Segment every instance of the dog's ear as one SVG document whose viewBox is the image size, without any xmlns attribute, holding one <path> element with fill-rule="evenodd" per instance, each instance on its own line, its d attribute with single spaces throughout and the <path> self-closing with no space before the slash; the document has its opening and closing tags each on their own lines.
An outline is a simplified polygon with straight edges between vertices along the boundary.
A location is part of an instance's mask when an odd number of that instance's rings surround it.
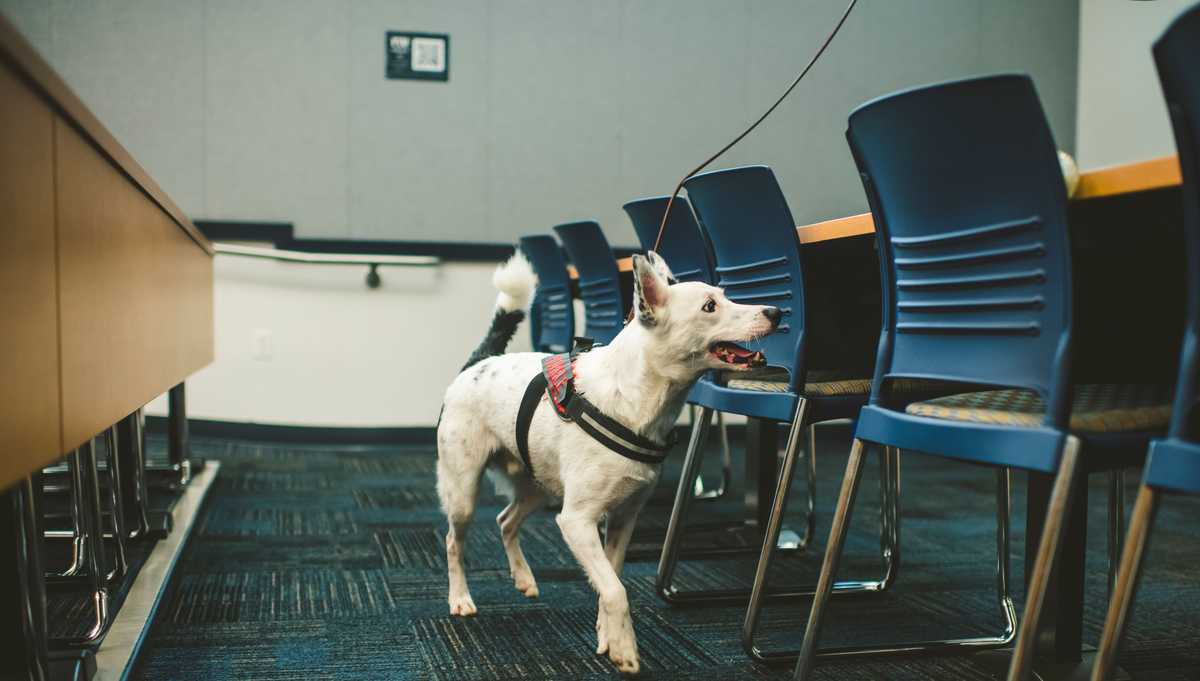
<svg viewBox="0 0 1200 681">
<path fill-rule="evenodd" d="M 657 313 L 665 305 L 668 294 L 668 281 L 660 273 L 649 258 L 636 254 L 632 256 L 634 283 L 634 302 L 637 315 L 641 322 L 651 326 L 657 322 Z"/>
<path fill-rule="evenodd" d="M 670 285 L 674 285 L 677 281 L 664 259 L 654 251 L 650 250 L 646 254 L 647 259 L 662 278 Z"/>
</svg>

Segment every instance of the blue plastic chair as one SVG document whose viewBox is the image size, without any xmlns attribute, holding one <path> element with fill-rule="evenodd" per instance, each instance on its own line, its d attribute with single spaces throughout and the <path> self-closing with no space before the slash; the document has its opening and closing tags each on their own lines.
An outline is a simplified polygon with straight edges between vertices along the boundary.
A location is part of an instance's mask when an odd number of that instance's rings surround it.
<svg viewBox="0 0 1200 681">
<path fill-rule="evenodd" d="M 697 223 L 687 198 L 676 197 L 658 253 L 666 262 L 677 282 L 698 281 L 711 284 L 715 280 L 707 236 Z M 670 196 L 658 196 L 633 200 L 623 206 L 637 234 L 643 250 L 653 250 Z M 716 416 L 722 447 L 722 481 L 716 488 L 708 488 L 701 476 L 697 477 L 693 494 L 696 499 L 714 499 L 723 497 L 732 482 L 732 459 L 723 414 L 717 411 Z M 695 400 L 688 398 L 691 423 L 694 428 L 697 418 Z"/>
<path fill-rule="evenodd" d="M 711 284 L 715 280 L 707 237 L 696 221 L 689 202 L 685 197 L 676 197 L 662 240 L 656 252 L 663 258 L 671 269 L 677 282 L 698 281 Z M 643 250 L 653 250 L 670 196 L 657 196 L 630 201 L 623 206 L 633 225 Z"/>
<path fill-rule="evenodd" d="M 819 421 L 851 417 L 867 401 L 868 379 L 813 382 L 805 362 L 806 337 L 804 284 L 796 226 L 772 171 L 762 165 L 706 173 L 692 178 L 685 185 L 698 218 L 712 242 L 716 258 L 717 283 L 732 302 L 778 306 L 784 315 L 776 332 L 757 341 L 755 348 L 764 351 L 770 370 L 753 376 L 728 372 L 729 380 L 702 378 L 689 397 L 702 408 L 689 444 L 657 574 L 657 591 L 667 602 L 743 603 L 752 591 L 740 588 L 683 592 L 674 587 L 673 580 L 690 497 L 687 493 L 700 466 L 705 430 L 699 426 L 706 423 L 714 410 L 792 424 L 775 497 L 777 505 L 785 503 L 805 428 Z M 884 561 L 887 566 L 884 577 L 875 582 L 842 584 L 845 591 L 877 591 L 885 589 L 894 571 L 893 557 L 900 555 L 892 533 L 885 531 Z M 781 522 L 773 522 L 764 530 L 758 570 L 764 574 L 780 537 Z M 755 598 L 812 594 L 811 586 L 766 593 L 764 579 Z M 885 508 L 895 509 L 894 486 L 887 481 L 897 479 L 890 464 L 884 472 Z M 809 522 L 805 537 L 796 543 L 802 549 L 814 533 L 810 486 Z M 808 451 L 812 453 L 812 433 L 810 427 Z M 726 553 L 746 552 L 733 546 Z M 763 659 L 770 655 L 755 651 Z"/>
<path fill-rule="evenodd" d="M 1080 447 L 1113 466 L 1138 462 L 1155 428 L 1165 425 L 1154 408 L 1165 396 L 1153 387 L 1073 386 L 1069 373 L 1072 345 L 1072 294 L 1065 191 L 1050 130 L 1029 77 L 1000 75 L 916 88 L 868 102 L 851 113 L 847 135 L 873 213 L 880 250 L 885 315 L 869 405 L 861 410 L 819 581 L 795 671 L 795 679 L 808 679 L 816 657 L 977 650 L 1008 646 L 1016 639 L 1009 679 L 1021 679 L 1029 670 L 1041 607 L 1065 522 L 1072 487 L 1082 471 Z M 996 636 L 817 649 L 817 642 L 840 558 L 868 443 L 997 467 L 999 606 L 1007 626 Z M 1028 576 L 1026 605 L 1019 630 L 1008 586 L 1008 466 L 1055 476 L 1035 564 Z M 906 380 L 958 382 L 1008 388 L 905 403 L 896 385 Z M 1107 400 L 1113 410 L 1147 407 L 1127 414 L 1152 414 L 1131 431 L 1098 417 L 1093 406 Z"/>
<path fill-rule="evenodd" d="M 557 241 L 550 235 L 521 236 L 520 248 L 530 262 L 538 278 L 538 284 L 531 310 L 530 324 L 534 351 L 553 353 L 567 352 L 571 349 L 574 335 L 574 309 L 566 263 Z"/>
<path fill-rule="evenodd" d="M 1200 494 L 1200 8 L 1199 4 L 1181 14 L 1154 45 L 1153 52 L 1176 139 L 1183 179 L 1184 225 L 1187 265 L 1187 304 L 1185 333 L 1168 438 L 1151 443 L 1143 480 L 1132 514 L 1101 640 L 1092 671 L 1092 681 L 1107 681 L 1111 676 L 1140 577 L 1144 553 L 1161 494 Z"/>
<path fill-rule="evenodd" d="M 578 274 L 579 297 L 583 301 L 586 334 L 596 342 L 608 344 L 620 332 L 624 325 L 625 309 L 622 299 L 619 272 L 611 249 L 598 223 L 594 221 L 583 221 L 559 225 L 554 228 Z"/>
</svg>

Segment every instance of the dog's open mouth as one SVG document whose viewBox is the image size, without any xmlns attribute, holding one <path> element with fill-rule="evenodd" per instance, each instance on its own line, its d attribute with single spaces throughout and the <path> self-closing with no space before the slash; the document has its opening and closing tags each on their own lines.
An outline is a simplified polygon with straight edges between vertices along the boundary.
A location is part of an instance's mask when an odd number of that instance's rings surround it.
<svg viewBox="0 0 1200 681">
<path fill-rule="evenodd" d="M 721 341 L 710 346 L 709 352 L 719 360 L 727 364 L 749 368 L 763 367 L 766 363 L 766 359 L 762 351 L 752 351 L 731 342 Z"/>
</svg>

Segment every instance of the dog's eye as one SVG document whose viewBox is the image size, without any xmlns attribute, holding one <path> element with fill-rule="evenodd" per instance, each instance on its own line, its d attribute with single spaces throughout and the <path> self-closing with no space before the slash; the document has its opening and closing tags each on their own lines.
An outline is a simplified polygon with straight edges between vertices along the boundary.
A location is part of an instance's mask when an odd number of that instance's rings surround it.
<svg viewBox="0 0 1200 681">
<path fill-rule="evenodd" d="M 716 301 L 710 298 L 706 301 L 702 307 L 702 310 L 707 313 L 711 313 L 715 311 L 716 307 Z"/>
</svg>

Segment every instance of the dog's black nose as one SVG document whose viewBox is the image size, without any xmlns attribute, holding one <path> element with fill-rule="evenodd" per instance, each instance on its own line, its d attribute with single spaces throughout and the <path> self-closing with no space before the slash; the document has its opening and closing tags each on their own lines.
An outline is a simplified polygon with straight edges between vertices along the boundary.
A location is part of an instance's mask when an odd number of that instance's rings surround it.
<svg viewBox="0 0 1200 681">
<path fill-rule="evenodd" d="M 766 307 L 763 309 L 763 313 L 772 323 L 773 327 L 778 327 L 782 316 L 782 311 L 776 307 Z"/>
</svg>

